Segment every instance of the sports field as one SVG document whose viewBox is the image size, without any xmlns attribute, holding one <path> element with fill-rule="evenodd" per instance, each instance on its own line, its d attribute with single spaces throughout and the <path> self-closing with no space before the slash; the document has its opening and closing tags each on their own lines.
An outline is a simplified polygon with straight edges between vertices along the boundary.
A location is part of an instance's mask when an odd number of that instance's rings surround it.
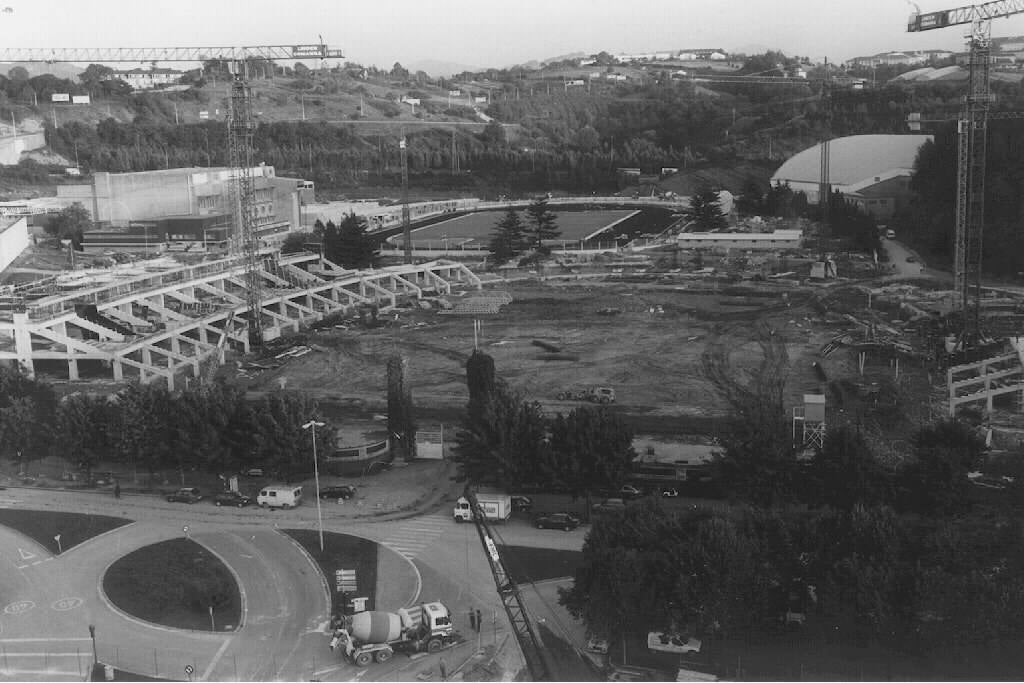
<svg viewBox="0 0 1024 683">
<path fill-rule="evenodd" d="M 505 214 L 501 211 L 483 211 L 454 218 L 413 231 L 413 244 L 418 247 L 441 246 L 444 242 L 450 247 L 465 245 L 479 246 L 486 245 L 495 229 L 495 225 Z M 573 243 L 588 239 L 605 229 L 639 212 L 634 210 L 568 211 L 560 212 L 555 210 L 557 226 L 561 233 L 557 242 L 563 241 Z M 520 212 L 521 219 L 526 223 L 527 217 L 524 212 Z"/>
</svg>

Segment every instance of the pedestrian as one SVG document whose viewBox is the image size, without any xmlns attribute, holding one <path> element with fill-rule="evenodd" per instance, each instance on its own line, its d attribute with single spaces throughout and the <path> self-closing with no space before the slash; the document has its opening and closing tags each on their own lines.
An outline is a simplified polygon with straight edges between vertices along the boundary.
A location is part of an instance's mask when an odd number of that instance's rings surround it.
<svg viewBox="0 0 1024 683">
<path fill-rule="evenodd" d="M 121 491 L 120 486 L 118 481 L 115 481 L 114 490 L 114 495 L 116 499 L 120 499 Z"/>
<path fill-rule="evenodd" d="M 440 676 L 442 681 L 447 681 L 447 670 L 445 662 L 442 658 L 439 661 Z"/>
<path fill-rule="evenodd" d="M 471 626 L 474 630 L 478 630 L 476 613 L 473 609 L 469 609 L 469 619 Z"/>
<path fill-rule="evenodd" d="M 482 616 L 481 612 L 478 608 L 476 611 L 476 615 L 477 629 L 478 631 L 482 630 Z"/>
</svg>

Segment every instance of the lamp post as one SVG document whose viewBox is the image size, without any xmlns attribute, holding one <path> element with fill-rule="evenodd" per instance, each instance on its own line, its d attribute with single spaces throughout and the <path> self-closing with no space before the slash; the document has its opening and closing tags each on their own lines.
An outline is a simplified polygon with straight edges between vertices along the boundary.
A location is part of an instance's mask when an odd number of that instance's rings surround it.
<svg viewBox="0 0 1024 683">
<path fill-rule="evenodd" d="M 319 536 L 319 541 L 321 553 L 324 551 L 324 543 L 319 481 L 318 468 L 315 433 L 317 427 L 324 427 L 325 423 L 314 420 L 312 420 L 302 426 L 303 429 L 310 429 L 311 431 L 314 467 L 316 500 L 317 508 Z"/>
<path fill-rule="evenodd" d="M 92 645 L 94 657 L 94 668 L 98 661 L 98 657 L 96 644 L 95 631 L 95 626 L 90 624 L 88 627 L 90 635 L 92 641 Z"/>
</svg>

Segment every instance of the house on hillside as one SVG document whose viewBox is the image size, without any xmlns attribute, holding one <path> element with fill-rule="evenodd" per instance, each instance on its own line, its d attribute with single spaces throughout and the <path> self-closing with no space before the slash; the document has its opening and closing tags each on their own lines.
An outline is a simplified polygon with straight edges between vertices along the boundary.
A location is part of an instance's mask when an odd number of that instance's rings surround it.
<svg viewBox="0 0 1024 683">
<path fill-rule="evenodd" d="M 139 68 L 114 72 L 115 77 L 125 82 L 136 90 L 147 90 L 177 84 L 184 72 L 172 69 L 154 67 L 147 69 Z"/>
</svg>

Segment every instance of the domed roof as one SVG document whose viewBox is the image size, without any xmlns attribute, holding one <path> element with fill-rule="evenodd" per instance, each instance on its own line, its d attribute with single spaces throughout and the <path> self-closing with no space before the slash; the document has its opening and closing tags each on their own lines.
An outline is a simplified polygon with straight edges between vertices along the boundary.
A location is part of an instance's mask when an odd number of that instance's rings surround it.
<svg viewBox="0 0 1024 683">
<path fill-rule="evenodd" d="M 912 170 L 918 150 L 923 143 L 932 139 L 932 135 L 910 134 L 891 135 L 887 134 L 870 134 L 843 137 L 832 140 L 829 147 L 829 182 L 834 185 L 852 185 L 899 169 Z M 820 144 L 798 153 L 782 164 L 770 181 L 818 183 L 820 178 L 821 156 Z"/>
</svg>

